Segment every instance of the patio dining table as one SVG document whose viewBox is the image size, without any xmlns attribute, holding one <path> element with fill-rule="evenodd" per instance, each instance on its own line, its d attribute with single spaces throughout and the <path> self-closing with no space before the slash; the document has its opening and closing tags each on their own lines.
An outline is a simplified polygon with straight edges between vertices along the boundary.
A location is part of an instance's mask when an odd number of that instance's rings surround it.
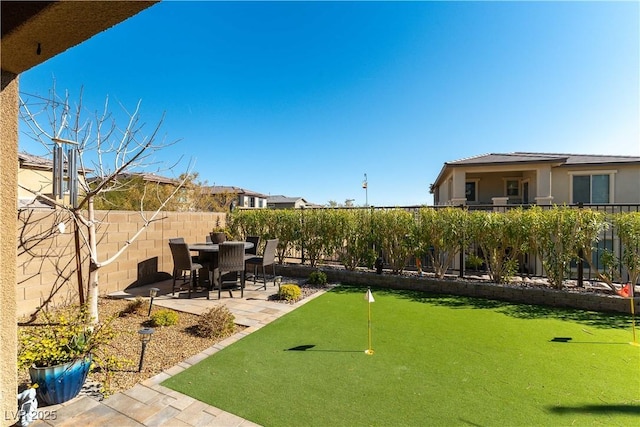
<svg viewBox="0 0 640 427">
<path fill-rule="evenodd" d="M 189 250 L 194 252 L 197 251 L 200 259 L 205 267 L 209 271 L 206 273 L 213 273 L 217 267 L 218 261 L 217 253 L 219 252 L 220 244 L 214 243 L 197 243 L 193 244 L 188 244 Z M 251 242 L 243 242 L 244 244 L 245 250 L 253 248 L 254 244 Z M 206 277 L 216 277 L 216 275 L 207 274 Z M 215 283 L 213 283 L 211 288 L 215 287 Z M 201 280 L 203 280 L 202 275 L 201 276 Z"/>
<path fill-rule="evenodd" d="M 197 251 L 200 253 L 204 252 L 205 253 L 214 253 L 219 252 L 219 248 L 220 244 L 210 243 L 196 243 L 194 244 L 188 244 L 189 250 L 192 251 Z M 253 248 L 254 244 L 251 242 L 243 242 L 245 245 L 245 250 Z"/>
</svg>

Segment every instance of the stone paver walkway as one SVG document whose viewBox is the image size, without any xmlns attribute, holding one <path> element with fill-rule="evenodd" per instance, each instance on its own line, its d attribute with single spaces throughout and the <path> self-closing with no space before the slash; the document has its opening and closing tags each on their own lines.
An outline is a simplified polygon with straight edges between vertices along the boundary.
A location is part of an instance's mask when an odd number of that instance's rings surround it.
<svg viewBox="0 0 640 427">
<path fill-rule="evenodd" d="M 285 304 L 267 300 L 269 296 L 276 293 L 277 289 L 272 282 L 268 282 L 267 290 L 259 289 L 248 280 L 242 300 L 239 291 L 233 291 L 234 298 L 230 298 L 228 292 L 223 292 L 221 301 L 217 299 L 217 292 L 211 292 L 211 299 L 207 300 L 204 293 L 193 293 L 191 299 L 186 298 L 186 293 L 177 293 L 171 296 L 171 280 L 161 282 L 117 292 L 110 296 L 132 299 L 138 296 L 149 297 L 149 289 L 156 286 L 160 291 L 152 304 L 190 313 L 200 314 L 215 305 L 224 304 L 234 315 L 237 323 L 247 328 L 155 376 L 123 392 L 115 394 L 101 401 L 96 400 L 88 396 L 81 396 L 63 404 L 39 408 L 41 414 L 48 418 L 36 421 L 32 426 L 203 426 L 239 427 L 255 426 L 256 424 L 224 411 L 162 386 L 161 382 L 233 343 L 323 293 L 318 292 L 295 304 Z M 284 278 L 283 283 L 295 283 L 299 280 Z"/>
</svg>

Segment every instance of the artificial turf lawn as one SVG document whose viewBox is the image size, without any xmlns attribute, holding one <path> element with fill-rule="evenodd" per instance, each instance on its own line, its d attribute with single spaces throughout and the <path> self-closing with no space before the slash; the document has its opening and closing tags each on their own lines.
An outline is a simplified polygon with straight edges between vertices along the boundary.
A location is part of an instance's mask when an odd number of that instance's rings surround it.
<svg viewBox="0 0 640 427">
<path fill-rule="evenodd" d="M 371 305 L 373 355 L 367 355 L 367 306 L 364 289 L 340 287 L 319 297 L 164 382 L 165 386 L 264 426 L 345 426 L 376 425 L 380 426 L 473 425 L 638 425 L 640 418 L 640 348 L 629 344 L 632 338 L 630 317 L 572 310 L 562 310 L 459 297 L 437 296 L 409 291 L 372 290 L 376 301 Z"/>
</svg>

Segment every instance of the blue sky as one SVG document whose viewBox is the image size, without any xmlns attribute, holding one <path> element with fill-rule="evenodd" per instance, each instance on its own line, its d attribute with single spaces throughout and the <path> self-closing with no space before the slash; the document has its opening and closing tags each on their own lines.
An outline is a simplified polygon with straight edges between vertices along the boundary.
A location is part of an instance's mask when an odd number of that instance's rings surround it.
<svg viewBox="0 0 640 427">
<path fill-rule="evenodd" d="M 185 159 L 169 175 L 184 172 L 190 159 L 196 160 L 194 171 L 210 184 L 232 185 L 271 195 L 299 196 L 318 204 L 355 198 L 355 205 L 365 205 L 364 174 L 368 176 L 368 203 L 377 206 L 432 204 L 433 196 L 427 191 L 445 162 L 485 153 L 520 151 L 640 155 L 640 10 L 637 2 L 169 2 L 159 3 L 119 25 L 21 75 L 20 91 L 45 97 L 55 77 L 57 90 L 68 89 L 73 97 L 83 86 L 85 106 L 99 110 L 108 94 L 113 109 L 120 103 L 131 109 L 142 99 L 142 119 L 152 128 L 164 112 L 163 136 L 179 142 L 159 153 L 157 160 L 170 163 L 181 156 Z M 21 135 L 20 148 L 37 154 L 43 151 Z"/>
</svg>

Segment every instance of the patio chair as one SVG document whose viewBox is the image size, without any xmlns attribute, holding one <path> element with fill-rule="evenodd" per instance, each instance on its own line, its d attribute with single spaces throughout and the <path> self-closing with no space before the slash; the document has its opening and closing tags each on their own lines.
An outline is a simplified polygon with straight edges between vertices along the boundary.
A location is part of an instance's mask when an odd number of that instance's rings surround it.
<svg viewBox="0 0 640 427">
<path fill-rule="evenodd" d="M 266 283 L 267 280 L 266 275 L 266 271 L 265 267 L 272 266 L 273 277 L 275 278 L 275 259 L 276 251 L 279 241 L 278 239 L 269 239 L 266 243 L 264 251 L 263 256 L 255 256 L 246 260 L 247 266 L 254 266 L 253 281 L 256 284 L 257 270 L 258 266 L 262 267 L 263 286 L 266 291 L 267 286 Z"/>
<path fill-rule="evenodd" d="M 174 264 L 173 274 L 172 295 L 175 295 L 176 282 L 179 277 L 186 283 L 189 282 L 188 293 L 188 297 L 191 298 L 192 288 L 196 287 L 198 276 L 198 271 L 204 267 L 199 263 L 194 262 L 190 253 L 188 245 L 183 242 L 169 240 L 169 244 Z M 187 277 L 186 272 L 190 272 Z"/>
<path fill-rule="evenodd" d="M 175 238 L 169 238 L 169 242 L 172 243 L 186 243 L 184 238 L 182 237 L 177 237 Z M 196 263 L 200 263 L 201 260 L 200 259 L 198 255 L 191 255 L 192 261 L 192 262 Z"/>
<path fill-rule="evenodd" d="M 260 236 L 247 236 L 246 239 L 247 242 L 253 243 L 254 247 L 245 250 L 246 258 L 249 259 L 257 255 L 257 252 L 258 246 L 260 242 Z"/>
<path fill-rule="evenodd" d="M 218 278 L 217 282 L 218 286 L 218 299 L 221 299 L 221 292 L 223 284 L 228 283 L 232 283 L 237 284 L 238 279 L 237 275 L 240 274 L 240 280 L 241 298 L 242 298 L 245 285 L 245 253 L 244 242 L 222 242 L 219 247 L 217 272 Z M 225 275 L 229 275 L 229 273 L 233 273 L 234 280 L 223 280 Z M 230 296 L 233 297 L 232 290 L 230 287 L 229 292 Z"/>
</svg>

